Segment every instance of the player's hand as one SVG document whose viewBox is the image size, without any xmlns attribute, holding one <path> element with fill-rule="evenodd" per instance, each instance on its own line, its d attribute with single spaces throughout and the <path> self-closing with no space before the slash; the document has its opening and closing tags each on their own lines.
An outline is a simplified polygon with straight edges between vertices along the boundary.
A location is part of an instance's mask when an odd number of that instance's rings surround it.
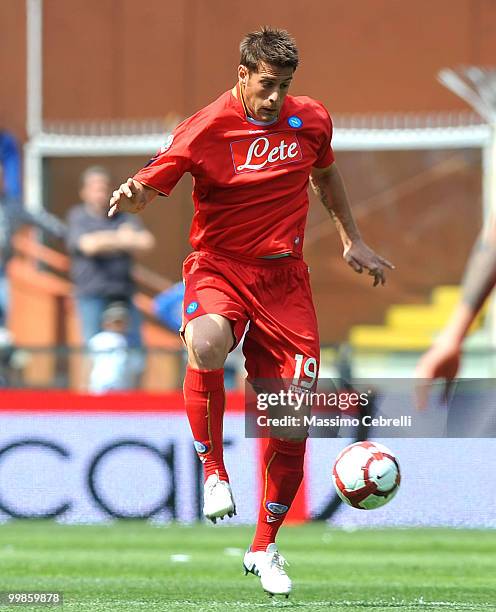
<svg viewBox="0 0 496 612">
<path fill-rule="evenodd" d="M 358 273 L 362 273 L 364 268 L 368 270 L 368 274 L 374 277 L 373 287 L 385 284 L 385 268 L 395 269 L 395 266 L 387 260 L 377 254 L 361 240 L 352 243 L 345 248 L 343 255 L 346 262 Z"/>
<path fill-rule="evenodd" d="M 129 177 L 126 182 L 121 184 L 119 188 L 113 192 L 112 196 L 109 203 L 109 209 L 108 216 L 111 217 L 120 212 L 138 213 L 145 208 L 147 202 L 144 188 L 139 182 Z"/>
<path fill-rule="evenodd" d="M 441 339 L 435 344 L 422 356 L 417 365 L 414 376 L 419 379 L 415 387 L 416 403 L 417 409 L 426 409 L 433 379 L 445 379 L 443 395 L 443 399 L 447 401 L 450 389 L 459 369 L 461 357 L 461 347 L 460 343 L 450 341 Z"/>
</svg>

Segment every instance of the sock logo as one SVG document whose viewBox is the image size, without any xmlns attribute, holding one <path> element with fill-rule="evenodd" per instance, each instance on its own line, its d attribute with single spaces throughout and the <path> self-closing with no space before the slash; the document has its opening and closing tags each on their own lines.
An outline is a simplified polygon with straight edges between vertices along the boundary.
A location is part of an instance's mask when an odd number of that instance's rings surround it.
<svg viewBox="0 0 496 612">
<path fill-rule="evenodd" d="M 281 517 L 275 517 L 268 515 L 266 515 L 266 521 L 267 523 L 271 523 L 275 522 L 282 519 L 279 518 Z"/>
<path fill-rule="evenodd" d="M 287 512 L 289 508 L 289 506 L 282 504 L 274 502 L 267 502 L 266 505 L 267 510 L 273 514 L 279 515 L 283 514 Z"/>
<path fill-rule="evenodd" d="M 194 444 L 195 450 L 200 454 L 204 454 L 208 452 L 208 446 L 205 444 L 199 441 L 196 441 L 195 439 Z"/>
<path fill-rule="evenodd" d="M 187 314 L 191 314 L 195 312 L 198 309 L 199 305 L 196 301 L 193 301 L 187 306 L 186 310 Z"/>
</svg>

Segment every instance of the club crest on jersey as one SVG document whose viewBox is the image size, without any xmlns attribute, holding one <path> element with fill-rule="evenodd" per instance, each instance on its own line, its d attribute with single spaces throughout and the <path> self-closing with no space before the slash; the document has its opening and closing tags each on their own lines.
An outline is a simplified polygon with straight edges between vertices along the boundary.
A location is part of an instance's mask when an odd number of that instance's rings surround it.
<svg viewBox="0 0 496 612">
<path fill-rule="evenodd" d="M 303 124 L 302 120 L 297 116 L 292 116 L 288 118 L 287 122 L 289 126 L 295 129 L 301 128 Z"/>
<path fill-rule="evenodd" d="M 235 173 L 237 174 L 262 170 L 296 162 L 302 159 L 302 152 L 300 144 L 295 134 L 286 132 L 269 134 L 255 138 L 250 138 L 237 141 L 231 143 L 231 150 Z"/>
<path fill-rule="evenodd" d="M 194 301 L 190 303 L 189 304 L 186 309 L 186 313 L 188 314 L 192 314 L 193 313 L 197 310 L 199 306 L 198 302 Z"/>
<path fill-rule="evenodd" d="M 202 454 L 204 454 L 208 452 L 208 446 L 205 444 L 199 441 L 194 440 L 194 446 L 197 453 Z"/>
<path fill-rule="evenodd" d="M 274 502 L 267 502 L 266 505 L 266 509 L 273 514 L 280 515 L 285 513 L 288 511 L 289 507 L 286 505 Z"/>
</svg>

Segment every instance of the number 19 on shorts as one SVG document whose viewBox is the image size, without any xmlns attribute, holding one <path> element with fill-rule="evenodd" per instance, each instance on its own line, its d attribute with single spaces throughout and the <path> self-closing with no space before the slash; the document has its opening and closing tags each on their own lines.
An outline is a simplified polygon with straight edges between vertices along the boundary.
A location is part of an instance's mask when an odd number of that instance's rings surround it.
<svg viewBox="0 0 496 612">
<path fill-rule="evenodd" d="M 301 354 L 295 354 L 295 370 L 292 385 L 306 389 L 312 389 L 317 378 L 318 372 L 317 360 L 313 357 L 306 357 Z"/>
</svg>

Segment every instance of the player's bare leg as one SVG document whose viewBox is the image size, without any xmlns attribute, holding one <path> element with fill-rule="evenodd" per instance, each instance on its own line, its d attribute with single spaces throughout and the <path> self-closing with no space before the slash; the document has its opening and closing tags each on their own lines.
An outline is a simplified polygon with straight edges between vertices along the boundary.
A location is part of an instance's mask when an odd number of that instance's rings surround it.
<svg viewBox="0 0 496 612">
<path fill-rule="evenodd" d="M 223 419 L 225 399 L 223 366 L 228 353 L 235 342 L 230 321 L 222 316 L 214 314 L 206 314 L 189 321 L 185 329 L 184 337 L 188 352 L 188 362 L 184 386 L 185 405 L 194 440 L 195 449 L 204 467 L 205 480 L 204 491 L 204 515 L 215 523 L 217 519 L 235 514 L 235 506 L 223 457 Z"/>
<path fill-rule="evenodd" d="M 232 330 L 231 322 L 223 316 L 215 314 L 206 314 L 189 321 L 184 332 L 184 337 L 188 352 L 188 364 L 190 367 L 202 370 L 214 370 L 223 368 L 227 356 L 235 341 Z"/>
</svg>

